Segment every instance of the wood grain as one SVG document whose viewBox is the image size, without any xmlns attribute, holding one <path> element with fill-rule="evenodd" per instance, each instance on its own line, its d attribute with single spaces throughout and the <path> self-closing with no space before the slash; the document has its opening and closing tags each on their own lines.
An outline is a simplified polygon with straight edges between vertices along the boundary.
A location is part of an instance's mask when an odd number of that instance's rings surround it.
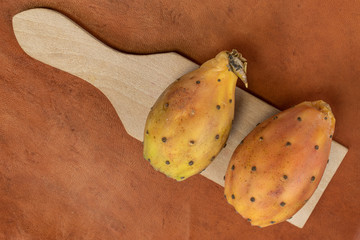
<svg viewBox="0 0 360 240">
<path fill-rule="evenodd" d="M 360 33 L 358 27 L 360 6 L 358 2 L 333 0 L 322 3 L 310 0 L 289 2 L 210 0 L 198 2 L 183 0 L 178 2 L 166 1 L 116 1 L 21 0 L 17 1 L 1 1 L 0 44 L 0 114 L 1 203 L 0 220 L 1 238 L 8 239 L 182 239 L 265 239 L 334 239 L 358 239 L 360 208 L 357 199 L 360 195 L 358 186 L 360 167 L 357 161 L 360 157 L 359 142 L 359 122 L 360 112 L 358 107 L 360 86 L 358 81 L 360 56 Z M 38 62 L 25 55 L 16 41 L 11 25 L 12 17 L 19 12 L 34 7 L 45 7 L 55 9 L 67 15 L 105 43 L 124 52 L 145 53 L 176 51 L 200 64 L 223 49 L 238 48 L 252 63 L 248 75 L 252 83 L 248 91 L 280 109 L 284 109 L 300 101 L 321 98 L 330 103 L 337 119 L 335 140 L 350 148 L 349 152 L 318 203 L 307 224 L 301 230 L 286 223 L 263 229 L 252 228 L 228 207 L 221 195 L 222 189 L 201 176 L 192 177 L 189 182 L 178 185 L 154 173 L 142 160 L 140 142 L 128 136 L 108 99 L 94 87 L 78 78 Z M 145 170 L 141 175 L 137 174 L 137 168 Z"/>
<path fill-rule="evenodd" d="M 105 94 L 116 110 L 127 132 L 138 140 L 143 142 L 143 134 L 146 118 L 151 108 L 157 99 L 167 86 L 186 73 L 198 67 L 198 65 L 175 53 L 169 53 L 146 55 L 137 55 L 125 54 L 114 50 L 103 44 L 67 18 L 54 11 L 43 9 L 34 9 L 17 14 L 13 19 L 14 32 L 21 47 L 32 57 L 45 63 L 81 78 L 92 84 Z M 280 111 L 241 89 L 237 88 L 235 95 L 236 102 L 235 117 L 231 132 L 227 144 L 227 148 L 222 150 L 214 162 L 201 174 L 220 185 L 224 186 L 224 176 L 231 156 L 240 141 L 255 127 L 255 123 L 259 123 Z M 323 178 L 313 196 L 303 208 L 288 221 L 302 229 L 306 222 L 346 154 L 348 149 L 333 141 L 330 157 L 331 163 L 327 167 Z"/>
</svg>

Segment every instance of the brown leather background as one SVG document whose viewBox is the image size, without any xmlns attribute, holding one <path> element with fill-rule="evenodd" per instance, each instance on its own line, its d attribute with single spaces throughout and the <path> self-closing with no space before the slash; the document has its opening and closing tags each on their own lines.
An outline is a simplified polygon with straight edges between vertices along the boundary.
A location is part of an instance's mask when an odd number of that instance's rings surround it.
<svg viewBox="0 0 360 240">
<path fill-rule="evenodd" d="M 4 1 L 0 2 L 0 233 L 0 239 L 360 239 L 359 180 L 360 138 L 360 81 L 360 2 L 353 0 L 314 1 L 310 0 L 281 1 L 207 0 L 202 1 L 184 0 L 177 1 L 81 0 L 76 1 L 28 0 Z M 17 44 L 11 25 L 12 17 L 17 13 L 33 7 L 49 7 L 64 13 L 109 45 L 122 51 L 137 53 L 165 52 L 175 50 L 200 64 L 222 50 L 236 48 L 249 60 L 249 91 L 281 109 L 306 100 L 322 99 L 330 103 L 337 120 L 334 139 L 350 149 L 304 228 L 300 230 L 287 222 L 263 229 L 252 227 L 236 213 L 225 201 L 222 188 L 201 176 L 195 176 L 185 182 L 177 183 L 154 171 L 142 157 L 142 144 L 126 134 L 122 124 L 111 104 L 102 93 L 84 81 L 27 57 Z"/>
</svg>

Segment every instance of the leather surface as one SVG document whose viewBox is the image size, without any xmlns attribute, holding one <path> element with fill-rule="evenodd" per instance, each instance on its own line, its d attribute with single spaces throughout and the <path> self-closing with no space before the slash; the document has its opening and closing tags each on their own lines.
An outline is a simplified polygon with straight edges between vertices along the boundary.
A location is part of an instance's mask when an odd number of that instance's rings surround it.
<svg viewBox="0 0 360 240">
<path fill-rule="evenodd" d="M 360 144 L 359 107 L 360 45 L 360 2 L 335 0 L 327 1 L 233 1 L 229 0 L 181 1 L 149 1 L 81 0 L 75 1 L 25 0 L 11 1 L 0 1 L 0 233 L 0 239 L 360 239 L 359 172 Z M 248 59 L 249 92 L 282 109 L 305 100 L 323 99 L 330 104 L 337 120 L 334 139 L 349 148 L 349 152 L 332 180 L 304 228 L 299 229 L 286 222 L 262 229 L 251 226 L 236 213 L 223 197 L 223 189 L 202 176 L 195 176 L 184 182 L 178 183 L 153 170 L 142 157 L 142 144 L 126 134 L 121 122 L 112 106 L 102 93 L 85 81 L 43 64 L 27 56 L 19 47 L 12 31 L 11 20 L 16 13 L 34 7 L 48 7 L 64 13 L 107 44 L 121 51 L 143 54 L 157 52 L 176 51 L 200 64 L 222 50 L 236 48 Z"/>
</svg>

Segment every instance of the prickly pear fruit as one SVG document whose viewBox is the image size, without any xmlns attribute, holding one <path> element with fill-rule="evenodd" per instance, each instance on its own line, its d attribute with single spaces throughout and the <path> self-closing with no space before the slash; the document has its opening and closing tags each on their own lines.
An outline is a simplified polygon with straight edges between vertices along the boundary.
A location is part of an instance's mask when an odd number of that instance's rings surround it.
<svg viewBox="0 0 360 240">
<path fill-rule="evenodd" d="M 214 159 L 226 142 L 230 131 L 234 114 L 234 94 L 238 76 L 247 85 L 246 74 L 246 60 L 234 49 L 232 52 L 222 51 L 214 58 L 207 61 L 197 69 L 183 76 L 169 86 L 159 97 L 148 115 L 144 131 L 144 157 L 155 169 L 176 180 L 181 181 L 204 170 Z"/>
<path fill-rule="evenodd" d="M 316 189 L 323 175 L 328 159 L 335 126 L 335 119 L 328 104 L 321 100 L 313 102 L 304 102 L 273 116 L 256 127 L 240 144 L 235 150 L 229 163 L 225 178 L 225 196 L 227 200 L 235 209 L 239 213 L 253 225 L 263 227 L 273 224 L 279 223 L 288 219 L 298 211 L 312 195 Z"/>
</svg>

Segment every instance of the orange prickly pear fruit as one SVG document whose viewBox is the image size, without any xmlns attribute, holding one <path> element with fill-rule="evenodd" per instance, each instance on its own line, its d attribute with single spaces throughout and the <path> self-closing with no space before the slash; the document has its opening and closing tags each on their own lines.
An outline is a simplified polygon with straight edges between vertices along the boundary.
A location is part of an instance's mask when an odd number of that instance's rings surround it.
<svg viewBox="0 0 360 240">
<path fill-rule="evenodd" d="M 260 124 L 245 138 L 235 150 L 229 163 L 225 178 L 225 196 L 229 204 L 233 205 L 235 209 L 239 213 L 253 225 L 263 227 L 285 221 L 295 214 L 306 202 L 312 195 L 316 189 L 323 175 L 328 159 L 335 126 L 335 118 L 328 104 L 321 100 L 312 102 L 304 102 L 275 115 Z"/>
<path fill-rule="evenodd" d="M 204 170 L 214 159 L 223 147 L 228 137 L 234 116 L 235 92 L 236 83 L 238 76 L 247 86 L 246 71 L 246 60 L 234 49 L 232 52 L 222 51 L 214 58 L 207 61 L 197 69 L 183 76 L 169 86 L 159 97 L 148 115 L 144 131 L 144 149 L 143 156 L 155 169 L 176 180 L 181 181 Z"/>
</svg>

